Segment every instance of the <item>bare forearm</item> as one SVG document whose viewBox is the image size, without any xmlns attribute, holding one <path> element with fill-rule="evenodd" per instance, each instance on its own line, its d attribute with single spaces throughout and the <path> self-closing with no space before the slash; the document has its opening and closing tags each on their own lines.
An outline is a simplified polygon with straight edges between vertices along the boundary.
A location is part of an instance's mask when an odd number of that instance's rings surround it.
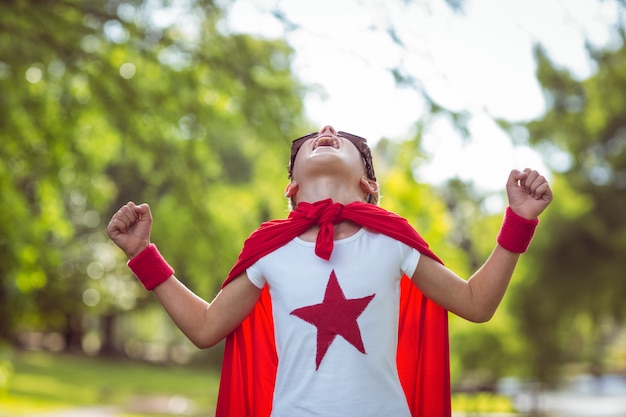
<svg viewBox="0 0 626 417">
<path fill-rule="evenodd" d="M 479 270 L 471 276 L 470 280 L 465 280 L 444 266 L 434 260 L 427 257 L 422 257 L 413 276 L 413 280 L 426 296 L 446 309 L 461 317 L 474 322 L 483 322 L 488 320 L 492 317 L 500 303 L 508 286 L 519 257 L 520 256 L 497 245 L 491 255 Z"/>
<path fill-rule="evenodd" d="M 250 282 L 244 274 L 236 278 L 220 291 L 210 304 L 193 293 L 177 279 L 173 276 L 159 286 L 154 289 L 154 293 L 174 322 L 187 337 L 197 346 L 201 348 L 211 347 L 223 339 L 229 334 L 241 323 L 254 307 L 260 295 L 261 291 Z"/>
<path fill-rule="evenodd" d="M 155 288 L 153 292 L 171 318 L 180 330 L 198 347 L 210 347 L 213 343 L 208 338 L 209 336 L 207 328 L 207 310 L 210 304 L 192 292 L 174 276 L 173 276 L 162 284 Z"/>
<path fill-rule="evenodd" d="M 469 279 L 467 284 L 471 295 L 471 299 L 468 319 L 478 322 L 483 322 L 489 320 L 494 314 L 501 302 L 507 289 L 519 258 L 520 254 L 511 252 L 503 248 L 498 245 L 487 260 L 479 270 Z"/>
</svg>

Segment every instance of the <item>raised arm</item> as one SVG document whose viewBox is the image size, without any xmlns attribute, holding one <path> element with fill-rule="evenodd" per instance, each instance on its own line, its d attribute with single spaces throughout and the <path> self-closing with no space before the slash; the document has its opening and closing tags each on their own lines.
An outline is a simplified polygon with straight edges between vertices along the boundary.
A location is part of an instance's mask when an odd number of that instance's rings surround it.
<svg viewBox="0 0 626 417">
<path fill-rule="evenodd" d="M 154 280 L 152 276 L 138 277 L 143 281 L 147 280 L 157 285 L 152 289 L 155 295 L 171 318 L 180 329 L 197 347 L 204 348 L 213 346 L 235 329 L 251 311 L 259 297 L 261 290 L 256 287 L 242 274 L 230 283 L 209 303 L 196 295 L 180 282 L 173 274 L 168 273 L 161 279 Z M 150 244 L 150 234 L 152 218 L 149 206 L 145 204 L 139 205 L 130 202 L 119 209 L 112 218 L 107 228 L 108 235 L 126 254 L 132 260 L 139 255 L 146 256 L 146 250 Z M 143 264 L 155 260 L 164 263 L 163 259 L 144 259 Z M 156 270 L 162 274 L 164 269 L 160 268 Z M 154 270 L 148 265 L 147 271 Z M 151 253 L 151 257 L 157 256 Z"/>
<path fill-rule="evenodd" d="M 247 317 L 259 298 L 261 291 L 249 281 L 244 273 L 233 280 L 218 293 L 210 304 L 193 293 L 174 276 L 152 290 L 165 309 L 168 314 L 183 333 L 199 348 L 209 348 L 223 339 L 229 334 Z"/>
<path fill-rule="evenodd" d="M 498 243 L 484 264 L 466 281 L 450 270 L 437 262 L 427 257 L 421 258 L 412 279 L 425 295 L 448 310 L 470 321 L 483 322 L 491 318 L 502 300 L 520 256 L 519 252 L 506 249 Z M 552 201 L 553 196 L 549 185 L 545 178 L 536 171 L 526 169 L 521 172 L 516 170 L 512 171 L 507 182 L 507 191 L 510 209 L 523 219 L 532 220 L 536 219 Z"/>
</svg>

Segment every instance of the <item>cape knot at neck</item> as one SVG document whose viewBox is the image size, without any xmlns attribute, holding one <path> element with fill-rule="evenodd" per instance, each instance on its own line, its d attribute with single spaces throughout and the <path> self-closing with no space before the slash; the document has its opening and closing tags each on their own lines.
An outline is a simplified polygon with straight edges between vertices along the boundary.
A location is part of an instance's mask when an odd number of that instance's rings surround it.
<svg viewBox="0 0 626 417">
<path fill-rule="evenodd" d="M 330 199 L 326 199 L 312 204 L 307 207 L 306 214 L 306 218 L 316 223 L 321 226 L 327 224 L 335 224 L 341 222 L 343 218 L 342 214 L 344 205 L 340 203 L 335 203 Z"/>
<path fill-rule="evenodd" d="M 297 210 L 304 214 L 309 222 L 316 223 L 319 227 L 316 243 L 315 251 L 316 255 L 326 260 L 329 260 L 333 250 L 334 244 L 334 225 L 342 221 L 344 216 L 342 214 L 344 205 L 340 203 L 335 203 L 330 199 L 325 199 L 312 204 L 303 204 L 299 205 Z"/>
<path fill-rule="evenodd" d="M 342 214 L 344 206 L 339 203 L 334 203 L 328 206 L 321 214 L 318 220 L 318 224 L 327 224 L 325 223 L 335 224 L 341 222 L 343 219 Z"/>
</svg>

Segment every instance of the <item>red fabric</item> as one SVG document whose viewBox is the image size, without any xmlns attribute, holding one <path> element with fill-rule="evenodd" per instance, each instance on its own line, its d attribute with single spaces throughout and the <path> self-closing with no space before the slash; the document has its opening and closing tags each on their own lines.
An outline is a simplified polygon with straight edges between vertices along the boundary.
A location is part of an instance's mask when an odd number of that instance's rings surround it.
<svg viewBox="0 0 626 417">
<path fill-rule="evenodd" d="M 408 277 L 404 276 L 401 282 L 399 336 L 397 363 L 400 379 L 413 417 L 447 417 L 451 416 L 449 370 L 449 352 L 447 318 L 447 311 L 424 296 Z M 217 417 L 266 417 L 270 415 L 278 360 L 275 347 L 271 300 L 266 285 L 259 301 L 251 313 L 232 334 L 227 337 L 216 413 Z M 404 218 L 371 204 L 356 202 L 343 206 L 328 199 L 312 204 L 299 202 L 297 210 L 292 211 L 287 219 L 275 220 L 264 223 L 247 239 L 237 262 L 232 269 L 223 285 L 244 273 L 246 269 L 263 256 L 284 245 L 316 224 L 320 225 L 316 246 L 316 255 L 329 260 L 333 247 L 333 224 L 345 220 L 349 220 L 368 228 L 385 234 L 417 249 L 423 254 L 441 262 L 418 233 L 414 230 Z"/>
<path fill-rule="evenodd" d="M 174 269 L 166 262 L 154 244 L 151 244 L 133 258 L 128 261 L 127 265 L 144 286 L 147 290 L 151 291 L 171 277 L 174 273 Z"/>
<path fill-rule="evenodd" d="M 508 250 L 515 253 L 522 253 L 526 252 L 532 240 L 537 226 L 539 222 L 538 218 L 531 220 L 522 217 L 517 214 L 509 207 L 507 207 L 501 228 L 497 236 L 497 241 L 499 245 Z"/>
</svg>

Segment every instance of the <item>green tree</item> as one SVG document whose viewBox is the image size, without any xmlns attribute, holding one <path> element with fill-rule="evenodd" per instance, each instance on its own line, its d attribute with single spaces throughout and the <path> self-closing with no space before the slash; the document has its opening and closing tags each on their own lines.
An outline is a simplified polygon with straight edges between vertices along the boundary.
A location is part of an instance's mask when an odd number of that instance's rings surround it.
<svg viewBox="0 0 626 417">
<path fill-rule="evenodd" d="M 116 315 L 149 300 L 125 268 L 120 254 L 107 240 L 103 232 L 109 218 L 120 205 L 130 200 L 151 203 L 156 220 L 153 235 L 181 277 L 202 295 L 211 296 L 234 261 L 243 237 L 260 221 L 283 212 L 285 204 L 276 187 L 285 177 L 288 141 L 303 124 L 301 100 L 304 89 L 290 73 L 291 50 L 282 41 L 258 40 L 248 36 L 223 33 L 217 29 L 222 12 L 210 1 L 191 1 L 178 18 L 164 23 L 154 19 L 156 9 L 175 11 L 167 2 L 116 1 L 90 2 L 71 0 L 47 4 L 15 0 L 0 4 L 0 114 L 0 206 L 0 338 L 12 339 L 21 327 L 52 329 L 65 333 L 70 346 L 79 345 L 84 315 L 101 316 L 103 334 L 114 334 Z M 116 348 L 106 336 L 104 348 Z"/>
<path fill-rule="evenodd" d="M 554 185 L 559 197 L 547 216 L 532 253 L 535 266 L 517 288 L 512 313 L 519 318 L 520 327 L 531 348 L 531 360 L 534 375 L 543 381 L 552 381 L 558 374 L 558 367 L 567 361 L 585 362 L 594 373 L 604 366 L 605 348 L 626 316 L 624 271 L 626 267 L 626 216 L 626 99 L 621 92 L 626 86 L 626 50 L 624 34 L 621 30 L 621 46 L 616 49 L 599 50 L 589 46 L 589 54 L 598 69 L 589 79 L 578 80 L 568 71 L 555 65 L 541 47 L 536 48 L 537 76 L 544 90 L 548 109 L 543 118 L 525 124 L 530 142 L 544 153 L 556 172 Z"/>
</svg>

